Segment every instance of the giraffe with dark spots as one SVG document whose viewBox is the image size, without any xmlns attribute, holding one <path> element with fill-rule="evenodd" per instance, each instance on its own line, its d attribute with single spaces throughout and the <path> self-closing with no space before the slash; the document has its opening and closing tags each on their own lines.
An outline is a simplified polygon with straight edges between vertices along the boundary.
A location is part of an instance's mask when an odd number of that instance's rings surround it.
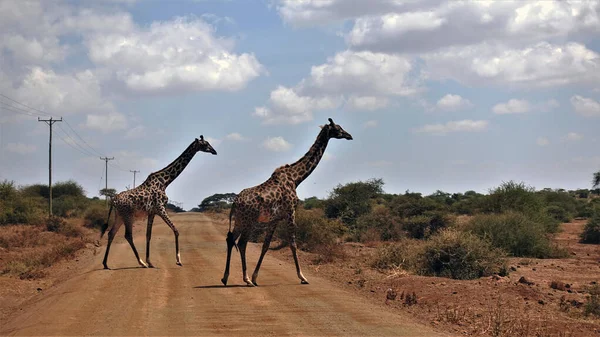
<svg viewBox="0 0 600 337">
<path fill-rule="evenodd" d="M 108 270 L 107 261 L 112 241 L 121 225 L 125 223 L 125 237 L 132 249 L 139 264 L 143 267 L 154 267 L 150 260 L 150 245 L 151 235 L 154 218 L 157 215 L 171 228 L 175 236 L 176 264 L 181 266 L 178 236 L 179 232 L 168 216 L 165 206 L 169 200 L 166 194 L 165 190 L 182 172 L 190 162 L 197 152 L 201 151 L 216 155 L 217 153 L 201 134 L 200 139 L 196 138 L 180 156 L 162 170 L 151 173 L 143 183 L 133 189 L 122 192 L 111 198 L 108 219 L 110 219 L 111 211 L 115 208 L 115 221 L 108 234 L 108 242 L 103 262 L 104 268 Z M 135 215 L 139 213 L 146 213 L 148 217 L 147 221 L 146 242 L 146 263 L 140 258 L 133 241 L 132 230 Z M 107 220 L 102 229 L 101 239 L 109 226 Z"/>
<path fill-rule="evenodd" d="M 268 180 L 259 185 L 242 190 L 236 197 L 232 205 L 230 216 L 230 227 L 226 237 L 227 247 L 227 255 L 224 275 L 221 281 L 226 287 L 229 274 L 232 249 L 235 245 L 241 256 L 243 279 L 248 286 L 256 286 L 259 269 L 269 246 L 277 224 L 283 220 L 289 228 L 289 243 L 294 260 L 298 277 L 303 285 L 309 283 L 303 275 L 298 261 L 295 234 L 296 228 L 295 211 L 299 201 L 295 189 L 316 169 L 331 138 L 353 140 L 352 136 L 330 118 L 329 124 L 323 125 L 314 143 L 306 154 L 293 164 L 286 164 L 276 169 Z M 267 229 L 260 256 L 251 279 L 248 277 L 246 265 L 246 248 L 251 232 L 261 224 L 265 224 Z M 232 217 L 236 220 L 232 231 L 231 227 Z"/>
</svg>

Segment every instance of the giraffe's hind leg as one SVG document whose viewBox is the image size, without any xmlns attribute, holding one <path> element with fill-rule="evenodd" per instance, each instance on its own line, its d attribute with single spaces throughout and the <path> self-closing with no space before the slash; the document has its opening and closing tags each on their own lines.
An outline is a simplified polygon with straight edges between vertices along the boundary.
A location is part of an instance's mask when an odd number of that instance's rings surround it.
<svg viewBox="0 0 600 337">
<path fill-rule="evenodd" d="M 239 251 L 240 251 L 241 262 L 242 266 L 243 280 L 248 286 L 255 286 L 250 279 L 247 273 L 246 254 L 246 249 L 249 237 L 249 233 L 243 233 L 238 242 Z"/>
<path fill-rule="evenodd" d="M 152 230 L 153 223 L 155 215 L 154 213 L 149 213 L 148 216 L 147 228 L 146 237 L 146 262 L 148 266 L 148 267 L 153 268 L 155 268 L 154 267 L 150 260 L 150 245 Z"/>
<path fill-rule="evenodd" d="M 130 216 L 126 216 L 128 217 L 124 217 L 125 228 L 126 232 L 125 233 L 125 237 L 132 249 L 138 262 L 142 267 L 147 268 L 148 268 L 148 265 L 140 258 L 136 248 L 133 241 L 132 226 L 133 228 L 133 218 Z"/>
<path fill-rule="evenodd" d="M 103 262 L 104 269 L 111 269 L 107 266 L 107 262 L 110 249 L 112 242 L 113 241 L 116 234 L 122 224 L 122 221 L 116 221 L 113 226 L 110 230 L 108 234 L 108 241 Z"/>
<path fill-rule="evenodd" d="M 157 213 L 163 220 L 172 230 L 174 234 L 175 238 L 176 254 L 176 264 L 180 266 L 182 266 L 180 255 L 179 244 L 179 233 L 177 229 L 173 223 L 170 219 L 164 207 L 160 207 L 157 212 Z"/>
<path fill-rule="evenodd" d="M 224 274 L 222 279 L 221 280 L 221 281 L 226 287 L 227 283 L 230 269 L 230 263 L 232 250 L 235 245 L 235 241 L 236 241 L 240 234 L 240 231 L 236 228 L 234 228 L 233 232 L 228 232 L 226 240 L 227 244 L 227 253 L 226 264 Z"/>
</svg>

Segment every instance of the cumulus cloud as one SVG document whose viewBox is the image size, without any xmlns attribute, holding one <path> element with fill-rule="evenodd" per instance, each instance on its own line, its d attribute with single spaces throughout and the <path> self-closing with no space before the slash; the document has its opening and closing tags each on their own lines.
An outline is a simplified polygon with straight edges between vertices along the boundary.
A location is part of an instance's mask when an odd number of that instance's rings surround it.
<svg viewBox="0 0 600 337">
<path fill-rule="evenodd" d="M 348 109 L 352 110 L 361 111 L 373 111 L 381 109 L 387 107 L 391 101 L 387 97 L 364 96 L 352 96 L 346 101 L 345 105 Z"/>
<path fill-rule="evenodd" d="M 565 140 L 574 142 L 579 141 L 583 139 L 583 135 L 580 134 L 575 132 L 570 132 L 565 136 Z"/>
<path fill-rule="evenodd" d="M 95 114 L 91 114 L 87 115 L 86 123 L 81 126 L 91 129 L 100 131 L 106 133 L 113 131 L 126 129 L 127 125 L 127 121 L 126 117 L 122 114 L 117 112 L 111 112 L 111 113 L 99 115 Z"/>
<path fill-rule="evenodd" d="M 200 19 L 185 17 L 180 17 L 170 21 L 154 22 L 147 28 L 135 27 L 133 31 L 109 34 L 97 34 L 87 40 L 90 58 L 94 63 L 111 69 L 116 75 L 117 80 L 123 82 L 130 91 L 145 93 L 161 93 L 175 91 L 194 91 L 217 90 L 233 91 L 242 89 L 252 80 L 261 74 L 263 68 L 254 55 L 246 53 L 238 54 L 233 52 L 233 40 L 215 36 L 213 27 Z"/>
<path fill-rule="evenodd" d="M 9 143 L 4 146 L 5 150 L 9 151 L 10 152 L 24 155 L 25 154 L 29 154 L 34 152 L 38 149 L 37 148 L 36 146 L 31 144 L 17 143 L 11 143 L 13 142 Z"/>
<path fill-rule="evenodd" d="M 266 139 L 263 143 L 263 147 L 270 151 L 277 152 L 284 152 L 289 150 L 292 148 L 292 144 L 291 144 L 282 137 L 278 136 L 279 137 L 270 137 Z"/>
<path fill-rule="evenodd" d="M 373 128 L 378 126 L 378 121 L 376 120 L 370 120 L 366 122 L 365 121 L 364 127 L 369 128 Z"/>
<path fill-rule="evenodd" d="M 142 125 L 138 125 L 128 130 L 124 137 L 127 139 L 136 139 L 143 138 L 147 133 L 148 132 L 146 127 Z"/>
<path fill-rule="evenodd" d="M 600 117 L 600 102 L 590 98 L 583 97 L 579 95 L 575 95 L 570 98 L 570 102 L 574 109 L 576 113 L 586 117 Z"/>
<path fill-rule="evenodd" d="M 478 132 L 485 131 L 490 123 L 484 120 L 461 120 L 459 121 L 451 121 L 444 124 L 429 124 L 415 130 L 415 132 L 420 133 L 428 133 L 433 134 L 444 135 L 448 133 L 457 132 Z"/>
<path fill-rule="evenodd" d="M 368 52 L 343 51 L 328 59 L 327 63 L 312 67 L 310 76 L 304 79 L 293 88 L 279 86 L 271 92 L 268 106 L 255 108 L 254 115 L 264 119 L 266 124 L 279 123 L 295 124 L 309 121 L 313 119 L 313 112 L 319 110 L 334 109 L 340 106 L 345 102 L 350 109 L 365 110 L 374 110 L 382 108 L 389 104 L 389 97 L 400 96 L 411 96 L 420 91 L 418 84 L 408 76 L 412 69 L 412 65 L 408 59 L 402 56 Z"/>
<path fill-rule="evenodd" d="M 237 141 L 243 141 L 248 140 L 248 139 L 240 134 L 240 133 L 235 132 L 228 134 L 225 138 L 226 140 Z"/>
<path fill-rule="evenodd" d="M 536 140 L 536 144 L 539 146 L 546 146 L 550 144 L 550 141 L 545 137 L 538 137 Z"/>
<path fill-rule="evenodd" d="M 531 104 L 527 100 L 517 99 L 511 99 L 505 103 L 496 104 L 492 109 L 493 112 L 497 114 L 520 114 L 529 112 L 531 109 Z"/>
<path fill-rule="evenodd" d="M 466 108 L 472 107 L 473 105 L 469 100 L 462 97 L 458 95 L 451 94 L 447 94 L 438 100 L 436 105 L 438 109 L 445 111 L 453 111 L 461 109 Z"/>
<path fill-rule="evenodd" d="M 461 48 L 453 47 L 429 54 L 423 56 L 427 70 L 423 72 L 425 77 L 431 80 L 438 80 L 453 79 L 467 85 L 488 84 L 510 84 L 526 86 L 541 87 L 560 86 L 579 83 L 593 83 L 600 80 L 600 58 L 599 54 L 578 43 L 568 43 L 564 45 L 554 45 L 547 42 L 541 42 L 523 49 L 510 49 L 497 45 L 492 45 L 487 43 Z"/>
</svg>

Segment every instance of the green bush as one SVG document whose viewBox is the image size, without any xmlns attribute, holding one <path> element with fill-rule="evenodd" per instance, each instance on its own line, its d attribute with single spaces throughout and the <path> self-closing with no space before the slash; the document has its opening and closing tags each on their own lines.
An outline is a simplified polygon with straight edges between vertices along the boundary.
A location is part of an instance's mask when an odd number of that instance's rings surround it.
<svg viewBox="0 0 600 337">
<path fill-rule="evenodd" d="M 85 219 L 84 226 L 91 228 L 101 228 L 103 224 L 107 221 L 108 212 L 106 206 L 102 204 L 95 203 L 90 205 L 86 211 L 84 215 L 84 221 Z"/>
<path fill-rule="evenodd" d="M 514 212 L 509 212 L 502 214 L 489 214 L 477 215 L 467 224 L 465 229 L 472 232 L 482 238 L 491 241 L 494 247 L 502 248 L 513 256 L 522 257 L 548 258 L 564 256 L 564 251 L 553 245 L 547 235 L 547 225 L 542 222 L 520 213 Z"/>
<path fill-rule="evenodd" d="M 403 228 L 408 234 L 412 238 L 420 239 L 427 238 L 442 229 L 452 226 L 454 222 L 453 218 L 449 215 L 439 211 L 437 212 L 426 212 L 422 215 L 413 216 L 408 218 L 404 221 Z"/>
<path fill-rule="evenodd" d="M 365 182 L 360 181 L 336 186 L 329 196 L 325 204 L 325 213 L 328 218 L 338 218 L 351 229 L 354 226 L 358 218 L 362 215 L 370 212 L 372 207 L 371 200 L 383 193 L 383 187 L 384 183 L 382 179 L 371 179 Z"/>
<path fill-rule="evenodd" d="M 69 237 L 79 237 L 83 235 L 82 230 L 74 225 L 74 224 L 66 222 L 64 219 L 57 216 L 51 216 L 46 221 L 46 229 L 51 232 L 62 234 Z"/>
<path fill-rule="evenodd" d="M 484 211 L 488 213 L 501 213 L 511 211 L 519 212 L 528 214 L 539 213 L 543 210 L 544 206 L 541 196 L 535 193 L 535 189 L 531 187 L 527 186 L 523 183 L 517 183 L 513 181 L 504 182 L 498 187 L 492 190 L 490 194 L 486 199 L 484 206 Z"/>
<path fill-rule="evenodd" d="M 427 212 L 446 209 L 446 205 L 441 204 L 430 198 L 423 198 L 419 196 L 415 196 L 399 195 L 394 198 L 390 203 L 390 207 L 392 211 L 395 215 L 403 218 L 422 215 Z"/>
<path fill-rule="evenodd" d="M 580 235 L 581 243 L 600 244 L 600 212 L 598 212 L 587 222 L 582 233 Z"/>
<path fill-rule="evenodd" d="M 339 221 L 326 218 L 322 209 L 305 210 L 301 207 L 296 210 L 296 222 L 297 226 L 296 233 L 296 242 L 299 248 L 308 251 L 314 251 L 318 246 L 329 245 L 333 245 L 346 231 L 346 227 Z M 277 227 L 277 237 L 287 244 L 289 237 L 289 227 L 283 224 Z"/>
<path fill-rule="evenodd" d="M 374 231 L 377 235 L 377 239 L 385 241 L 392 240 L 397 240 L 402 237 L 402 228 L 399 217 L 393 216 L 388 208 L 382 205 L 376 205 L 370 213 L 363 215 L 357 219 L 355 230 L 353 234 L 354 239 L 358 241 L 364 242 L 369 234 Z"/>
<path fill-rule="evenodd" d="M 503 250 L 492 247 L 491 243 L 469 233 L 461 232 L 451 229 L 445 229 L 434 235 L 427 241 L 423 241 L 411 239 L 406 239 L 396 244 L 384 245 L 378 249 L 371 264 L 373 267 L 382 269 L 399 268 L 412 271 L 420 275 L 445 277 L 457 279 L 473 279 L 494 274 L 506 274 L 505 254 Z"/>
<path fill-rule="evenodd" d="M 425 275 L 447 277 L 455 279 L 473 279 L 491 275 L 495 273 L 501 274 L 506 273 L 505 254 L 503 250 L 493 247 L 490 242 L 481 239 L 473 234 L 447 229 L 435 235 L 425 244 L 421 267 L 419 273 Z"/>
<path fill-rule="evenodd" d="M 570 214 L 566 209 L 559 205 L 554 204 L 547 207 L 546 208 L 546 213 L 552 218 L 560 222 L 568 222 L 572 219 Z"/>
</svg>

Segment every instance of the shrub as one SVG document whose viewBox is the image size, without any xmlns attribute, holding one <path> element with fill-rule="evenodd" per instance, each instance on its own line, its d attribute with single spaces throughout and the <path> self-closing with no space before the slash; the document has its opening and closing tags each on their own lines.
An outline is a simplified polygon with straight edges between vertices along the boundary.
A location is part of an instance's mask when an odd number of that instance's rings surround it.
<svg viewBox="0 0 600 337">
<path fill-rule="evenodd" d="M 449 229 L 445 229 L 434 235 L 427 241 L 423 241 L 411 239 L 405 239 L 396 244 L 384 245 L 378 249 L 371 264 L 373 267 L 382 269 L 399 268 L 412 271 L 422 275 L 447 277 L 458 279 L 472 279 L 490 275 L 495 273 L 506 274 L 505 257 L 506 253 L 500 249 L 492 247 L 490 242 L 483 240 L 472 234 Z"/>
<path fill-rule="evenodd" d="M 425 212 L 425 214 L 410 217 L 406 219 L 403 225 L 403 229 L 413 238 L 420 239 L 426 238 L 444 228 L 450 227 L 454 222 L 453 218 L 449 215 L 441 212 Z"/>
<path fill-rule="evenodd" d="M 84 225 L 91 228 L 101 228 L 103 224 L 107 221 L 108 212 L 107 211 L 106 206 L 95 203 L 95 204 L 89 206 L 84 215 L 85 220 Z"/>
<path fill-rule="evenodd" d="M 325 206 L 325 214 L 330 218 L 338 218 L 350 228 L 354 226 L 358 217 L 371 211 L 372 205 L 370 201 L 383 193 L 383 185 L 384 183 L 382 179 L 371 179 L 365 182 L 360 181 L 336 186 L 330 194 Z"/>
<path fill-rule="evenodd" d="M 517 183 L 513 181 L 504 182 L 498 187 L 492 190 L 490 194 L 486 199 L 484 210 L 489 213 L 501 213 L 509 211 L 514 211 L 528 214 L 541 212 L 544 206 L 541 197 L 535 193 L 535 189 L 531 187 L 527 186 L 523 183 Z"/>
<path fill-rule="evenodd" d="M 466 225 L 465 229 L 472 232 L 482 238 L 489 239 L 494 246 L 503 249 L 514 256 L 542 258 L 559 257 L 564 256 L 564 252 L 552 244 L 546 233 L 546 225 L 521 213 L 511 212 L 502 214 L 497 214 L 477 215 Z"/>
<path fill-rule="evenodd" d="M 547 207 L 546 208 L 546 213 L 552 218 L 560 222 L 567 222 L 571 221 L 571 215 L 566 209 L 559 205 L 554 204 Z"/>
<path fill-rule="evenodd" d="M 423 215 L 427 212 L 446 209 L 445 205 L 438 203 L 434 200 L 430 198 L 423 198 L 419 196 L 415 196 L 399 195 L 394 198 L 390 203 L 390 207 L 394 215 L 405 218 L 408 217 Z"/>
<path fill-rule="evenodd" d="M 498 273 L 506 273 L 505 257 L 505 253 L 500 249 L 492 247 L 491 243 L 480 238 L 470 233 L 461 232 L 451 229 L 447 229 L 435 235 L 425 244 L 420 273 L 424 275 L 448 277 L 455 279 L 473 279 Z"/>
<path fill-rule="evenodd" d="M 296 242 L 299 247 L 304 250 L 311 251 L 320 246 L 325 245 L 332 245 L 336 243 L 337 239 L 345 233 L 346 229 L 340 221 L 326 218 L 322 209 L 305 210 L 299 207 L 296 212 L 296 222 L 297 226 L 296 233 Z M 289 236 L 289 230 L 288 226 L 284 225 L 277 228 L 277 236 L 287 243 Z"/>
<path fill-rule="evenodd" d="M 377 233 L 377 239 L 385 241 L 392 240 L 398 240 L 402 235 L 402 231 L 399 217 L 393 216 L 388 208 L 378 204 L 370 213 L 363 215 L 357 219 L 355 230 L 353 234 L 354 238 L 358 241 L 364 242 L 367 236 L 365 234 L 374 232 Z"/>
<path fill-rule="evenodd" d="M 581 242 L 583 243 L 596 244 L 600 244 L 600 212 L 597 212 L 586 224 L 583 231 L 580 235 Z"/>
<path fill-rule="evenodd" d="M 82 230 L 74 225 L 74 224 L 66 222 L 64 219 L 57 216 L 51 216 L 46 221 L 46 229 L 51 232 L 62 234 L 69 237 L 79 237 L 83 235 Z"/>
<path fill-rule="evenodd" d="M 589 288 L 589 296 L 587 296 L 587 301 L 585 304 L 583 311 L 584 315 L 589 316 L 589 315 L 600 316 L 600 287 L 597 284 Z"/>
</svg>

